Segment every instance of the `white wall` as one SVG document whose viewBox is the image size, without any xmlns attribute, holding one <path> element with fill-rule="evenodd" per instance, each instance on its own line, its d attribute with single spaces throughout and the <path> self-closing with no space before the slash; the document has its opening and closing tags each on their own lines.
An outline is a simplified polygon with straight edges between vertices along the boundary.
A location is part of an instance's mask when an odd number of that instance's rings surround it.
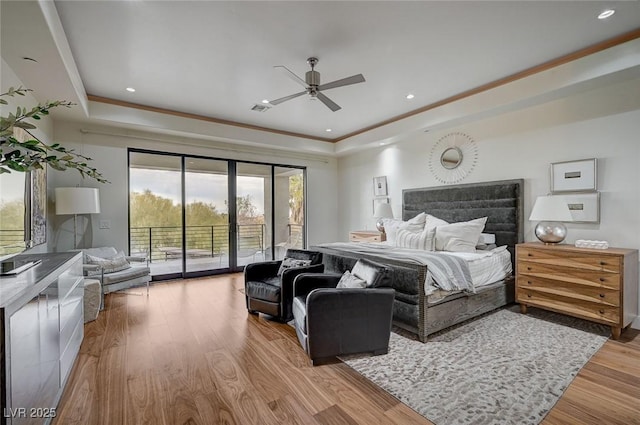
<svg viewBox="0 0 640 425">
<path fill-rule="evenodd" d="M 456 128 L 447 129 L 436 134 L 422 133 L 396 144 L 344 157 L 339 160 L 338 171 L 341 190 L 339 195 L 340 215 L 339 219 L 340 239 L 345 241 L 350 230 L 374 227 L 375 221 L 372 217 L 373 177 L 387 175 L 389 194 L 395 217 L 401 217 L 402 189 L 438 186 L 442 185 L 428 172 L 429 150 L 442 136 L 452 131 L 462 131 L 473 137 L 478 147 L 478 164 L 472 172 L 462 183 L 466 183 L 521 178 L 525 179 L 525 220 L 529 215 L 535 198 L 549 191 L 550 163 L 596 157 L 598 161 L 598 189 L 601 193 L 601 224 L 567 224 L 568 232 L 567 243 L 573 243 L 577 239 L 607 240 L 612 246 L 640 249 L 640 144 L 638 138 L 640 127 L 640 81 L 636 80 L 586 93 L 573 97 Z M 536 240 L 532 230 L 535 223 L 525 222 L 525 241 Z M 633 325 L 640 329 L 640 318 Z"/>
<path fill-rule="evenodd" d="M 76 123 L 56 121 L 54 140 L 94 159 L 91 164 L 101 172 L 111 184 L 101 184 L 91 179 L 82 180 L 75 172 L 53 172 L 53 187 L 72 186 L 99 187 L 102 213 L 91 216 L 83 246 L 113 246 L 126 251 L 128 246 L 128 221 L 127 200 L 128 196 L 127 165 L 127 147 L 169 152 L 184 153 L 211 157 L 303 166 L 307 166 L 307 216 L 309 245 L 336 240 L 337 204 L 337 160 L 332 158 L 303 156 L 272 150 L 266 154 L 263 148 L 260 152 L 254 148 L 237 146 L 232 148 L 227 144 L 208 141 L 179 139 L 182 144 L 170 143 L 170 136 L 136 133 L 136 137 L 130 137 L 125 130 L 114 128 L 103 128 L 99 131 L 87 133 L 79 131 L 86 126 Z M 55 233 L 54 242 L 51 251 L 64 251 L 72 246 L 72 225 L 68 218 L 63 223 L 60 217 L 53 217 Z M 99 229 L 99 220 L 111 220 L 111 229 Z"/>
<path fill-rule="evenodd" d="M 38 105 L 39 101 L 36 97 L 37 93 L 29 93 L 24 96 L 4 97 L 2 98 L 10 103 L 7 105 L 0 105 L 0 110 L 3 116 L 14 113 L 18 106 L 30 109 Z M 0 72 L 0 89 L 2 93 L 7 92 L 10 87 L 26 87 L 25 85 L 2 58 Z M 38 121 L 30 120 L 39 128 L 29 131 L 33 136 L 45 143 L 50 144 L 53 137 L 53 120 L 48 117 L 44 117 Z M 47 243 L 34 247 L 28 251 L 34 253 L 47 252 L 52 234 L 52 229 L 47 225 Z M 50 200 L 52 195 L 50 182 L 51 178 L 50 174 L 47 175 L 48 199 Z M 48 213 L 52 210 L 50 201 L 48 204 Z"/>
</svg>

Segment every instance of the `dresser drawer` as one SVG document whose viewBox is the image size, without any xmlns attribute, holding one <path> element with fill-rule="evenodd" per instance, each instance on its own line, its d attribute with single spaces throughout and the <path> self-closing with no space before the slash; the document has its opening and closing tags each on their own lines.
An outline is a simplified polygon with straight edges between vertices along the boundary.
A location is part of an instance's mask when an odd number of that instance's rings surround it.
<svg viewBox="0 0 640 425">
<path fill-rule="evenodd" d="M 621 273 L 621 260 L 619 256 L 608 256 L 601 253 L 593 253 L 570 251 L 542 249 L 538 249 L 525 247 L 518 247 L 517 254 L 518 261 L 524 261 L 547 265 L 552 265 L 559 266 L 563 268 L 573 268 L 594 271 L 601 271 L 615 273 Z"/>
<path fill-rule="evenodd" d="M 588 286 L 577 285 L 571 282 L 555 280 L 550 280 L 537 277 L 517 275 L 517 286 L 522 289 L 549 296 L 559 296 L 572 299 L 616 307 L 620 307 L 621 293 L 619 290 L 607 288 L 599 288 Z"/>
<path fill-rule="evenodd" d="M 381 242 L 385 241 L 384 234 L 379 232 L 363 231 L 352 231 L 349 236 L 350 242 Z"/>
<path fill-rule="evenodd" d="M 517 274 L 523 276 L 535 277 L 548 279 L 559 280 L 565 282 L 569 282 L 580 285 L 595 287 L 603 287 L 618 290 L 621 285 L 621 274 L 598 270 L 583 270 L 575 268 L 567 268 L 556 265 L 543 264 L 525 260 L 517 262 Z"/>
<path fill-rule="evenodd" d="M 606 324 L 615 325 L 620 322 L 620 308 L 567 297 L 544 293 L 530 289 L 518 287 L 516 294 L 516 301 L 530 306 L 539 307 L 550 310 Z"/>
</svg>

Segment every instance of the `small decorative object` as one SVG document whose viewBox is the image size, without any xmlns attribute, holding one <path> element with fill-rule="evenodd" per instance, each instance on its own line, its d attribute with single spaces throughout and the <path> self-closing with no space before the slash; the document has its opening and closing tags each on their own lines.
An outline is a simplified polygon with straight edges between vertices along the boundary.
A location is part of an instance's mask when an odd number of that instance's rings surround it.
<svg viewBox="0 0 640 425">
<path fill-rule="evenodd" d="M 77 187 L 62 187 L 60 188 L 55 188 L 55 203 L 57 215 L 74 215 L 74 249 L 77 249 L 77 214 L 95 214 L 100 213 L 99 191 L 95 188 Z"/>
<path fill-rule="evenodd" d="M 581 160 L 560 162 L 551 164 L 551 193 L 570 192 L 578 192 L 595 191 L 597 188 L 597 166 L 595 158 Z"/>
<path fill-rule="evenodd" d="M 607 241 L 587 240 L 576 240 L 575 242 L 575 246 L 578 247 L 582 248 L 601 249 L 608 249 L 609 245 Z"/>
<path fill-rule="evenodd" d="M 572 217 L 564 197 L 560 196 L 539 196 L 536 200 L 529 219 L 531 221 L 539 221 L 535 228 L 535 236 L 542 242 L 546 244 L 554 244 L 562 242 L 565 238 L 567 234 L 567 230 L 562 221 L 572 221 Z"/>
<path fill-rule="evenodd" d="M 381 177 L 376 177 L 373 179 L 374 189 L 374 196 L 387 196 L 388 194 L 387 187 L 387 183 L 386 176 L 379 176 Z"/>
<path fill-rule="evenodd" d="M 595 192 L 593 193 L 562 194 L 562 196 L 566 201 L 572 217 L 572 222 L 581 223 L 600 223 L 600 192 Z"/>
<path fill-rule="evenodd" d="M 383 222 L 385 218 L 393 218 L 393 213 L 390 204 L 386 202 L 377 202 L 374 214 L 374 218 L 378 219 L 376 223 L 376 227 L 380 232 L 384 232 L 384 224 Z"/>
<path fill-rule="evenodd" d="M 474 141 L 469 135 L 459 132 L 454 132 L 441 137 L 433 147 L 430 153 L 429 168 L 431 172 L 437 180 L 445 184 L 456 183 L 462 180 L 471 173 L 475 166 L 477 161 L 477 146 Z"/>
</svg>

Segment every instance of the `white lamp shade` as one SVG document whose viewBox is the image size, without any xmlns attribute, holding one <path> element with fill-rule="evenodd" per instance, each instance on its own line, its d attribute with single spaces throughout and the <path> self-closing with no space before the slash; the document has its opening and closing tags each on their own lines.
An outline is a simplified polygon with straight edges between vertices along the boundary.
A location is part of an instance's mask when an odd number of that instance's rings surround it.
<svg viewBox="0 0 640 425">
<path fill-rule="evenodd" d="M 572 216 L 565 198 L 561 196 L 539 196 L 537 198 L 529 218 L 530 221 L 572 221 Z"/>
<path fill-rule="evenodd" d="M 393 218 L 393 213 L 390 204 L 382 202 L 378 203 L 377 204 L 374 213 L 374 218 Z"/>
<path fill-rule="evenodd" d="M 99 189 L 95 188 L 75 187 L 63 187 L 59 188 L 55 188 L 55 203 L 57 215 L 74 214 L 91 214 L 100 213 Z"/>
</svg>

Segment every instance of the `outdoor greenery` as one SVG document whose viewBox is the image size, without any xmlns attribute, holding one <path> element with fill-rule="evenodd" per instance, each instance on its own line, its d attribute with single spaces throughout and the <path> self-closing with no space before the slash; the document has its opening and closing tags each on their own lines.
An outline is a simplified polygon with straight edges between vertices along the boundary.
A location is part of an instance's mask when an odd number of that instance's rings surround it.
<svg viewBox="0 0 640 425">
<path fill-rule="evenodd" d="M 49 145 L 35 139 L 21 141 L 14 137 L 14 128 L 21 128 L 28 131 L 38 128 L 30 120 L 36 121 L 49 114 L 49 110 L 56 107 L 71 107 L 73 103 L 66 101 L 48 101 L 29 109 L 18 106 L 15 113 L 0 116 L 0 173 L 25 172 L 42 168 L 47 165 L 57 170 L 76 169 L 84 179 L 86 175 L 102 183 L 108 182 L 96 169 L 88 165 L 90 158 L 76 152 L 72 149 L 68 149 L 57 143 Z M 6 92 L 0 94 L 0 105 L 7 106 L 8 102 L 4 97 L 24 96 L 32 90 L 20 87 L 16 88 L 12 87 Z"/>
</svg>

